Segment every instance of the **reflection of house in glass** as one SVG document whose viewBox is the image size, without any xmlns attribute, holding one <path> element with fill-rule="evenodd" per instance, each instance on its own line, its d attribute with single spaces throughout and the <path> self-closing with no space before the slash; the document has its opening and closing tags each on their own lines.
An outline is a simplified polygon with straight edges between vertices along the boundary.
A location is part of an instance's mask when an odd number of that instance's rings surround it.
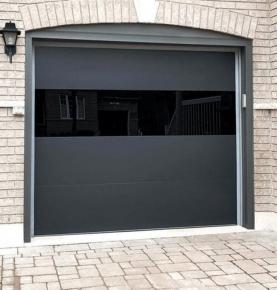
<svg viewBox="0 0 277 290">
<path fill-rule="evenodd" d="M 235 97 L 233 92 L 187 92 L 153 91 L 101 91 L 55 90 L 36 90 L 36 136 L 136 136 L 165 135 L 206 135 L 235 134 Z"/>
</svg>

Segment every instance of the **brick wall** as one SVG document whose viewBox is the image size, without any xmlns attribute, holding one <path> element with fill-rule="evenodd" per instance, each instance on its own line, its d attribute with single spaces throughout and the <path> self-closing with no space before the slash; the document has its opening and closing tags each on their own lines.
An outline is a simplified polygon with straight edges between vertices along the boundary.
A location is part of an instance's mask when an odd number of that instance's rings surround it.
<svg viewBox="0 0 277 290">
<path fill-rule="evenodd" d="M 0 108 L 0 223 L 17 223 L 22 222 L 23 212 L 23 160 L 24 130 L 23 131 L 24 123 L 22 118 L 14 117 L 10 108 Z"/>
<path fill-rule="evenodd" d="M 154 22 L 180 25 L 225 32 L 249 38 L 253 38 L 254 100 L 261 108 L 254 111 L 255 155 L 255 179 L 256 211 L 277 211 L 277 185 L 276 180 L 277 152 L 277 112 L 270 107 L 276 100 L 277 94 L 277 0 L 267 0 L 217 0 L 175 0 L 173 1 L 159 1 L 157 16 Z M 36 0 L 0 0 L 0 27 L 4 26 L 5 22 L 12 20 L 16 22 L 18 28 L 23 31 L 18 42 L 18 53 L 13 59 L 13 64 L 9 63 L 7 57 L 3 52 L 3 42 L 0 38 L 0 105 L 4 108 L 0 108 L 0 223 L 22 223 L 23 201 L 23 118 L 12 115 L 12 109 L 4 107 L 3 101 L 22 101 L 25 97 L 24 78 L 25 80 L 24 63 L 25 55 L 24 30 L 60 25 L 79 23 L 118 22 L 138 22 L 138 13 L 135 8 L 135 3 L 131 0 L 66 0 L 62 1 Z M 262 109 L 265 103 L 269 105 L 270 109 Z"/>
<path fill-rule="evenodd" d="M 270 29 L 271 39 L 270 43 L 271 45 L 271 56 L 270 54 L 271 62 L 271 70 L 272 92 L 271 99 L 272 97 L 272 102 L 276 103 L 277 99 L 277 1 L 270 0 L 270 15 L 271 25 Z M 269 113 L 271 118 L 270 122 L 271 150 L 272 159 L 269 161 L 271 166 L 272 193 L 271 206 L 274 212 L 277 212 L 277 185 L 276 181 L 277 171 L 277 157 L 276 153 L 277 147 L 276 148 L 277 141 L 276 136 L 277 138 L 277 132 L 276 130 L 277 126 L 276 120 L 277 122 L 277 111 L 272 109 Z"/>
<path fill-rule="evenodd" d="M 25 58 L 24 45 L 24 32 L 18 42 L 17 54 L 14 56 L 12 65 L 10 64 L 6 55 L 4 54 L 3 41 L 2 36 L 0 39 L 0 124 L 0 223 L 23 223 L 23 163 L 24 157 L 23 153 L 24 147 L 24 118 L 12 115 L 12 108 L 7 108 L 4 103 L 7 101 L 24 101 L 25 95 L 25 81 L 24 62 Z M 23 25 L 16 1 L 11 1 L 0 1 L 0 28 L 4 27 L 5 22 L 12 20 L 15 21 L 19 29 L 23 30 Z"/>
</svg>

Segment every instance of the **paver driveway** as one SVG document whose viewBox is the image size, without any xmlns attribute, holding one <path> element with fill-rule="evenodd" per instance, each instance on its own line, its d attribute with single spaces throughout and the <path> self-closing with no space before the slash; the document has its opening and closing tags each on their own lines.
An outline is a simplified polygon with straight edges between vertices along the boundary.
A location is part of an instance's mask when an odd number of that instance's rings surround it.
<svg viewBox="0 0 277 290">
<path fill-rule="evenodd" d="M 2 290 L 14 289 L 31 290 L 82 289 L 200 289 L 258 289 L 277 289 L 277 233 L 267 232 L 247 232 L 241 233 L 170 238 L 125 241 L 34 247 L 0 249 L 0 280 L 2 284 Z"/>
</svg>

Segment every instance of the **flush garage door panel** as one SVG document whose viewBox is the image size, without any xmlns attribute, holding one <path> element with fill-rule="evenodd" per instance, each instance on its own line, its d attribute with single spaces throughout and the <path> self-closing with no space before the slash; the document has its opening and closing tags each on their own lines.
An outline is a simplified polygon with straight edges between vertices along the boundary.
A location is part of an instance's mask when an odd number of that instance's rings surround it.
<svg viewBox="0 0 277 290">
<path fill-rule="evenodd" d="M 235 54 L 230 52 L 172 51 L 159 50 L 75 48 L 36 46 L 35 67 L 36 98 L 35 139 L 35 191 L 34 230 L 36 235 L 146 229 L 195 226 L 237 224 L 236 169 L 236 124 L 235 101 Z"/>
<path fill-rule="evenodd" d="M 36 47 L 36 89 L 78 89 L 111 90 L 171 90 L 175 91 L 182 90 L 210 90 L 229 91 L 234 90 L 235 84 L 235 77 L 234 72 L 235 66 L 234 53 L 190 51 L 167 51 L 127 49 L 103 49 L 59 47 Z"/>
<path fill-rule="evenodd" d="M 172 136 L 168 138 L 160 137 L 139 137 L 65 138 L 36 138 L 36 199 L 35 230 L 36 234 L 48 234 L 121 230 L 209 225 L 236 224 L 236 188 L 234 180 L 236 179 L 235 148 L 235 136 Z"/>
</svg>

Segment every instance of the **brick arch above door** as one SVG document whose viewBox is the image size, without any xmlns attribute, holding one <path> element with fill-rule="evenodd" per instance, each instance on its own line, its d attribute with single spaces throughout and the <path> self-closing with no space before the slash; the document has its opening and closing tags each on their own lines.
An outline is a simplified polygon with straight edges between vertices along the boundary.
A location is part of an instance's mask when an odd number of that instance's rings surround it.
<svg viewBox="0 0 277 290">
<path fill-rule="evenodd" d="M 62 0 L 45 3 L 32 4 L 21 6 L 20 10 L 24 25 L 26 31 L 59 26 L 79 24 L 108 23 L 150 23 L 174 25 L 211 30 L 251 39 L 254 39 L 258 20 L 257 18 L 246 15 L 229 10 L 197 5 L 186 4 L 173 2 L 152 0 Z"/>
</svg>

